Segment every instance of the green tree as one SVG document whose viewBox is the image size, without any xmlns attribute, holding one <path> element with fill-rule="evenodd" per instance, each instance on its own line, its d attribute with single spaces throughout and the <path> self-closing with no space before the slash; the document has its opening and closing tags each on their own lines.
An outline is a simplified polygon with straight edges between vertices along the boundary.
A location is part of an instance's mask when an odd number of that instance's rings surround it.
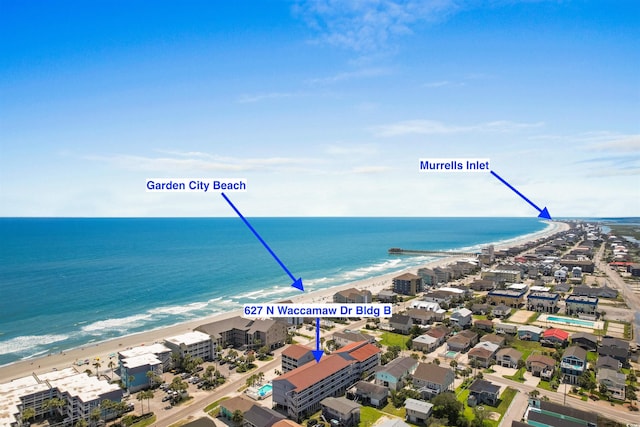
<svg viewBox="0 0 640 427">
<path fill-rule="evenodd" d="M 114 369 L 116 365 L 113 360 L 110 360 L 107 366 L 111 371 L 111 380 L 113 380 L 113 377 Z"/>
<path fill-rule="evenodd" d="M 238 409 L 234 411 L 232 415 L 232 421 L 237 424 L 241 424 L 243 420 L 243 413 Z"/>
<path fill-rule="evenodd" d="M 36 412 L 34 408 L 30 407 L 26 408 L 22 411 L 22 413 L 21 418 L 23 422 L 30 422 L 28 421 L 36 416 Z"/>
<path fill-rule="evenodd" d="M 74 427 L 87 427 L 88 425 L 87 421 L 85 419 L 81 418 L 74 424 Z"/>
<path fill-rule="evenodd" d="M 529 391 L 528 394 L 532 399 L 537 399 L 535 398 L 539 397 L 540 393 L 537 389 L 532 389 L 534 390 Z"/>
<path fill-rule="evenodd" d="M 91 425 L 96 425 L 97 423 L 101 418 L 101 412 L 100 408 L 97 407 L 93 409 L 92 410 L 89 417 L 91 422 Z"/>
<path fill-rule="evenodd" d="M 476 405 L 472 410 L 474 417 L 472 421 L 471 422 L 471 426 L 474 427 L 484 427 L 485 423 L 486 418 L 487 420 L 487 414 L 483 407 L 482 409 Z"/>
<path fill-rule="evenodd" d="M 93 365 L 96 369 L 96 377 L 99 377 L 99 368 L 102 366 L 99 360 L 100 359 L 96 359 L 93 364 Z"/>
<path fill-rule="evenodd" d="M 433 405 L 433 416 L 437 418 L 444 418 L 448 420 L 448 424 L 446 425 L 453 426 L 458 425 L 458 418 L 462 415 L 464 408 L 462 402 L 458 401 L 452 392 L 444 392 L 435 397 L 431 402 Z"/>
</svg>

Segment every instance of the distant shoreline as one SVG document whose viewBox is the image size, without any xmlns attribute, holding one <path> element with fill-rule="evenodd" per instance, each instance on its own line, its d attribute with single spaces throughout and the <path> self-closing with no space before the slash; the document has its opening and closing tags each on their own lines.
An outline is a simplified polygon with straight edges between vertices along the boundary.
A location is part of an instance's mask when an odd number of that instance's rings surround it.
<svg viewBox="0 0 640 427">
<path fill-rule="evenodd" d="M 93 362 L 96 357 L 100 358 L 101 367 L 100 372 L 109 373 L 108 363 L 110 359 L 109 354 L 116 353 L 127 348 L 159 342 L 169 337 L 189 332 L 202 324 L 242 315 L 242 310 L 234 310 L 183 322 L 170 326 L 164 326 L 103 341 L 93 343 L 46 355 L 18 361 L 0 366 L 0 383 L 35 373 L 40 373 L 71 366 L 77 361 L 89 359 L 89 365 L 75 366 L 80 371 L 90 369 L 94 372 Z M 278 298 L 273 302 L 285 299 L 289 299 L 295 302 L 330 302 L 334 293 L 340 290 L 352 287 L 369 290 L 375 295 L 381 290 L 391 287 L 392 278 L 404 272 L 415 272 L 422 267 L 433 268 L 450 264 L 467 257 L 463 256 L 441 257 L 420 266 L 396 271 L 373 277 L 299 295 L 289 298 Z M 482 246 L 487 246 L 493 244 L 497 249 L 520 245 L 526 242 L 535 240 L 569 229 L 568 223 L 552 221 L 541 231 L 498 242 L 488 242 Z M 115 356 L 112 360 L 117 363 Z"/>
</svg>

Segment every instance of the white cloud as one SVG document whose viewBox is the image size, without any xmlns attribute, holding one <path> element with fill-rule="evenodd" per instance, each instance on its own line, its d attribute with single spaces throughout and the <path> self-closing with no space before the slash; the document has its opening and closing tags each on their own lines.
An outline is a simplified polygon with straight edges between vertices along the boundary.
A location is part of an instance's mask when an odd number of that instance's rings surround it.
<svg viewBox="0 0 640 427">
<path fill-rule="evenodd" d="M 388 48 L 394 38 L 412 33 L 412 26 L 420 22 L 432 22 L 441 20 L 458 9 L 456 2 L 449 0 L 435 0 L 431 1 L 415 0 L 369 0 L 351 1 L 327 0 L 309 0 L 298 3 L 294 8 L 294 13 L 303 19 L 310 28 L 316 31 L 320 42 L 362 53 L 371 52 Z"/>
<path fill-rule="evenodd" d="M 451 134 L 471 132 L 492 132 L 496 133 L 511 132 L 517 131 L 523 129 L 540 127 L 545 124 L 541 122 L 531 123 L 521 123 L 502 120 L 482 123 L 473 125 L 448 125 L 438 121 L 428 120 L 408 120 L 391 124 L 379 126 L 372 128 L 374 135 L 380 137 L 387 137 L 414 134 Z"/>
<path fill-rule="evenodd" d="M 331 84 L 344 81 L 362 78 L 367 78 L 388 75 L 392 73 L 391 68 L 376 67 L 374 68 L 364 68 L 352 71 L 342 72 L 329 76 L 309 79 L 307 82 L 311 84 Z"/>
<path fill-rule="evenodd" d="M 140 156 L 120 154 L 111 156 L 92 155 L 84 157 L 89 160 L 104 162 L 121 169 L 137 171 L 151 171 L 167 173 L 178 172 L 186 172 L 193 173 L 197 171 L 206 172 L 240 172 L 260 170 L 265 171 L 279 171 L 284 170 L 289 172 L 298 170 L 309 164 L 317 163 L 317 160 L 305 158 L 272 157 L 268 158 L 241 158 L 225 157 L 199 152 L 187 152 L 165 151 L 165 156 L 155 157 Z"/>
<path fill-rule="evenodd" d="M 305 94 L 300 92 L 271 92 L 269 93 L 254 94 L 252 95 L 248 94 L 244 94 L 238 97 L 237 103 L 243 104 L 250 103 L 254 103 L 267 100 L 273 100 L 291 98 L 296 97 L 305 96 Z"/>
</svg>

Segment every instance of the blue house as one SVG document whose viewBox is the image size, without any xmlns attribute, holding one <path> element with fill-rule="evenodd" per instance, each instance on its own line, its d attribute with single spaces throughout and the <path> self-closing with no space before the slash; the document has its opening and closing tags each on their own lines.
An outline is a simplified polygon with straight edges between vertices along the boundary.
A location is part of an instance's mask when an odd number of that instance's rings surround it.
<svg viewBox="0 0 640 427">
<path fill-rule="evenodd" d="M 520 340 L 533 341 L 539 341 L 541 336 L 543 332 L 543 329 L 535 326 L 529 325 L 525 325 L 518 327 L 517 335 Z"/>
<path fill-rule="evenodd" d="M 391 390 L 400 390 L 405 384 L 406 378 L 413 374 L 418 365 L 418 361 L 410 357 L 402 357 L 392 361 L 380 369 L 375 375 L 375 384 L 387 387 Z"/>
</svg>

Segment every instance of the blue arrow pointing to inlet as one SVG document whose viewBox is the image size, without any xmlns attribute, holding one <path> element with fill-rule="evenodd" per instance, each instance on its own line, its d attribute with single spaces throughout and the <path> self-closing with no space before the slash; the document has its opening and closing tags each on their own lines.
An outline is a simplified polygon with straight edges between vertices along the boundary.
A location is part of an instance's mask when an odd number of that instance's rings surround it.
<svg viewBox="0 0 640 427">
<path fill-rule="evenodd" d="M 542 209 L 535 204 L 516 189 L 507 182 L 496 173 L 494 171 L 490 171 L 493 176 L 494 176 L 517 194 L 523 199 L 536 209 L 539 213 L 538 217 L 540 218 L 547 219 L 551 220 L 551 217 L 546 207 Z"/>
<path fill-rule="evenodd" d="M 248 221 L 240 212 L 224 193 L 221 193 L 222 196 L 228 203 L 247 226 L 262 244 L 288 275 L 293 281 L 291 286 L 302 291 L 304 291 L 303 283 L 301 278 L 296 279 L 294 275 L 290 272 L 284 264 L 251 225 Z"/>
<path fill-rule="evenodd" d="M 316 318 L 316 350 L 313 350 L 312 352 L 316 360 L 316 362 L 319 362 L 324 353 L 322 349 L 321 350 L 320 333 L 320 318 Z"/>
</svg>

